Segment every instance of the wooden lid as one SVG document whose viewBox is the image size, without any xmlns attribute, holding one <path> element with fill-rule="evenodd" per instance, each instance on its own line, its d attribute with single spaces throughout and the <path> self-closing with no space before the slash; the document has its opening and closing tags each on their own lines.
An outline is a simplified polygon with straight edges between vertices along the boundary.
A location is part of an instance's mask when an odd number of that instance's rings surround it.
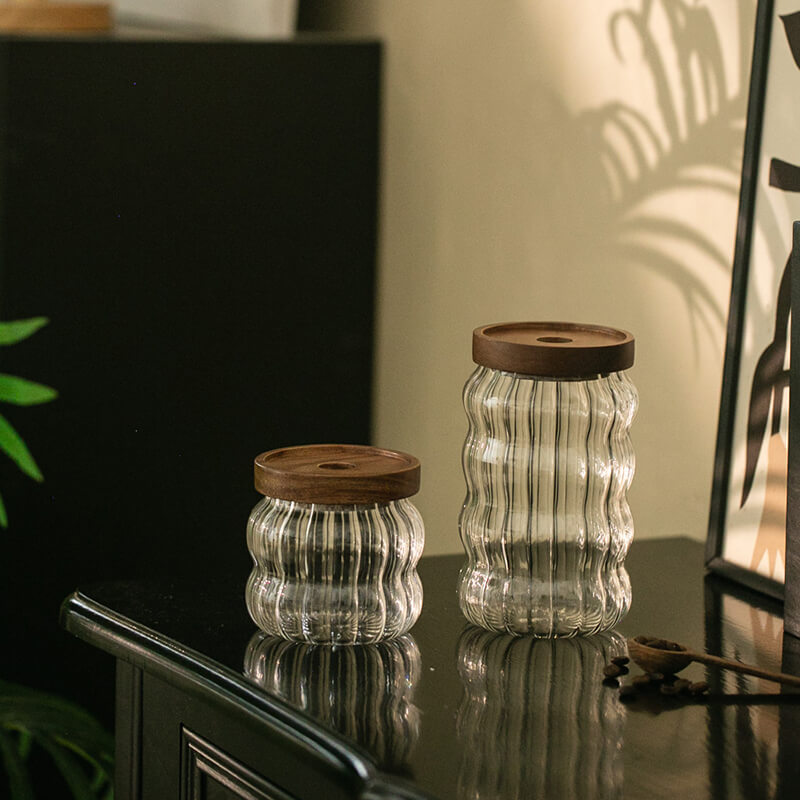
<svg viewBox="0 0 800 800">
<path fill-rule="evenodd" d="M 519 322 L 495 324 L 480 327 L 474 330 L 472 354 L 475 363 L 494 369 L 529 375 L 562 378 L 586 378 L 623 370 L 631 367 L 634 361 L 634 337 L 626 331 L 595 325 L 558 322 Z"/>
<path fill-rule="evenodd" d="M 45 0 L 18 0 L 14 2 L 0 2 L 0 32 L 22 33 L 27 32 L 92 32 L 109 30 L 112 26 L 111 6 L 107 3 L 50 3 Z"/>
<path fill-rule="evenodd" d="M 400 452 L 359 445 L 323 444 L 283 448 L 260 454 L 255 460 L 255 489 L 269 497 L 308 503 L 349 504 L 383 503 L 411 496 L 420 489 L 420 463 L 416 457 Z"/>
</svg>

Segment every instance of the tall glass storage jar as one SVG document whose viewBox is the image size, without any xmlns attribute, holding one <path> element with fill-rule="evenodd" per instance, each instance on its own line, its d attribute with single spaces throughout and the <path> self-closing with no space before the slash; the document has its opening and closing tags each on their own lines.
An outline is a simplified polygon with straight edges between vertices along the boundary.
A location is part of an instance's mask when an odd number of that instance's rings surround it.
<svg viewBox="0 0 800 800">
<path fill-rule="evenodd" d="M 422 587 L 416 569 L 424 541 L 423 521 L 409 498 L 419 490 L 420 464 L 415 457 L 399 452 L 357 445 L 311 445 L 274 450 L 260 455 L 255 459 L 255 486 L 265 497 L 254 507 L 247 525 L 247 543 L 254 565 L 246 586 L 246 604 L 252 620 L 266 633 L 293 641 L 334 645 L 369 644 L 396 637 L 408 631 L 421 613 Z"/>
<path fill-rule="evenodd" d="M 634 338 L 625 331 L 593 325 L 528 322 L 488 325 L 473 331 L 473 360 L 478 365 L 464 387 L 463 398 L 469 426 L 462 453 L 467 492 L 459 520 L 460 536 L 468 558 L 460 574 L 459 597 L 461 611 L 470 622 L 492 631 L 543 637 L 566 637 L 611 629 L 628 611 L 632 595 L 624 561 L 633 536 L 633 523 L 627 500 L 635 463 L 629 432 L 638 404 L 637 392 L 625 372 L 634 362 Z"/>
</svg>

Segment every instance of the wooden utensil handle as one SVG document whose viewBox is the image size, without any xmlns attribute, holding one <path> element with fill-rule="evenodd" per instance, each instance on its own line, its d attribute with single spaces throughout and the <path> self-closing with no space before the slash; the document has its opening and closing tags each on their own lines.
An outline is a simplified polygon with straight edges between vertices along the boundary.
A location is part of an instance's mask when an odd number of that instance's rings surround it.
<svg viewBox="0 0 800 800">
<path fill-rule="evenodd" d="M 771 671 L 737 661 L 703 653 L 687 651 L 688 655 L 695 661 L 746 674 L 752 675 L 776 682 L 800 688 L 800 677 Z"/>
</svg>

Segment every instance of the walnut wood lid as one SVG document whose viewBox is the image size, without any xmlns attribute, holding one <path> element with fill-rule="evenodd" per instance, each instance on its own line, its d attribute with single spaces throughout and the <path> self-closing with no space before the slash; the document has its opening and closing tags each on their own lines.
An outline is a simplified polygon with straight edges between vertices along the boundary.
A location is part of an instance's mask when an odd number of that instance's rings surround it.
<svg viewBox="0 0 800 800">
<path fill-rule="evenodd" d="M 65 2 L 48 2 L 48 0 L 26 0 L 26 2 L 0 3 L 0 31 L 17 33 L 46 32 L 77 32 L 106 31 L 112 28 L 111 4 L 107 3 Z"/>
<path fill-rule="evenodd" d="M 477 328 L 473 333 L 473 361 L 480 365 L 495 369 L 529 375 L 563 378 L 585 378 L 623 370 L 631 367 L 634 361 L 634 337 L 626 331 L 595 325 L 558 322 L 517 322 L 487 325 Z"/>
<path fill-rule="evenodd" d="M 322 444 L 283 448 L 259 454 L 254 463 L 255 487 L 260 493 L 270 497 L 309 503 L 340 504 L 358 504 L 387 502 L 411 496 L 420 489 L 420 464 L 417 458 L 405 453 L 366 446 L 352 445 Z"/>
</svg>

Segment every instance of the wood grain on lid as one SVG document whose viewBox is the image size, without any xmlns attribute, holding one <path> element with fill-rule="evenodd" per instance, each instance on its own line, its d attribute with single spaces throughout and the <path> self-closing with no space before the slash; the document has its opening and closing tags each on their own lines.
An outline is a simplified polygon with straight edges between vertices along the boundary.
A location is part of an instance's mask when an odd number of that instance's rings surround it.
<svg viewBox="0 0 800 800">
<path fill-rule="evenodd" d="M 104 31 L 111 29 L 112 25 L 111 4 L 105 3 L 55 2 L 51 3 L 46 0 L 29 0 L 25 2 L 0 3 L 0 32 L 81 32 Z"/>
<path fill-rule="evenodd" d="M 271 497 L 308 503 L 341 504 L 359 504 L 391 501 L 411 496 L 420 489 L 420 463 L 416 457 L 401 452 L 360 445 L 323 444 L 283 448 L 259 454 L 254 463 L 255 487 L 262 494 Z"/>
<path fill-rule="evenodd" d="M 628 369 L 634 362 L 635 338 L 626 331 L 597 325 L 557 322 L 513 322 L 488 325 L 477 328 L 473 333 L 473 360 L 478 364 L 494 369 L 529 375 L 562 378 L 585 378 Z"/>
</svg>

